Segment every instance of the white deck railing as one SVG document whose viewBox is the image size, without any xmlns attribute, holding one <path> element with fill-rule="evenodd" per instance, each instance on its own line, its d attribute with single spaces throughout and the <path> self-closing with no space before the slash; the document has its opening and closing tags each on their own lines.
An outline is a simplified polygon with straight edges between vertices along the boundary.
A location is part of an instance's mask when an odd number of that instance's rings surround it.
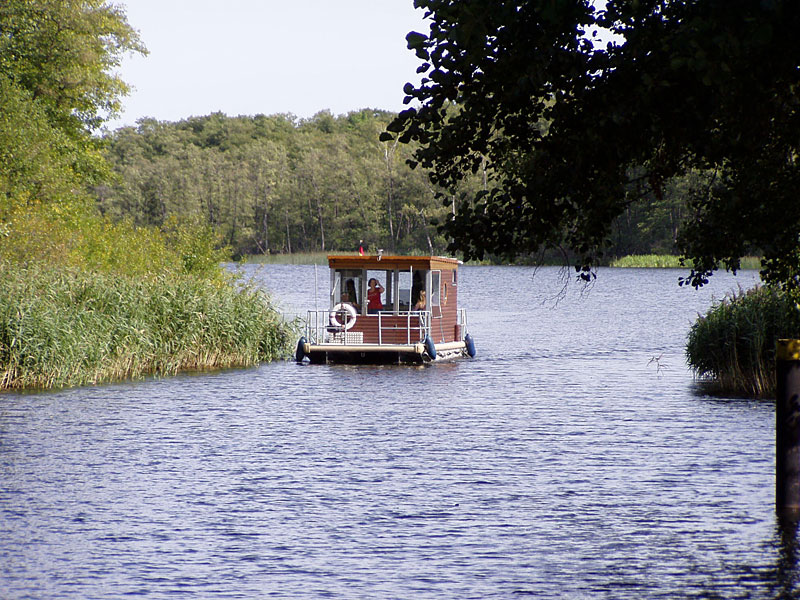
<svg viewBox="0 0 800 600">
<path fill-rule="evenodd" d="M 440 320 L 439 318 L 433 318 L 430 311 L 382 311 L 376 314 L 366 315 L 358 315 L 357 319 L 377 319 L 378 325 L 378 345 L 385 345 L 397 343 L 397 331 L 405 332 L 405 344 L 414 344 L 425 339 Z M 314 344 L 333 344 L 348 345 L 365 343 L 363 339 L 363 333 L 346 329 L 332 321 L 330 310 L 309 310 L 305 319 L 305 336 L 308 342 Z M 457 323 L 460 327 L 462 341 L 468 331 L 466 309 L 458 309 Z M 385 341 L 386 336 L 395 341 L 389 342 Z"/>
<path fill-rule="evenodd" d="M 383 339 L 391 332 L 401 331 L 405 333 L 405 344 L 412 344 L 420 341 L 430 334 L 432 321 L 430 311 L 402 311 L 396 312 L 382 311 L 376 314 L 366 315 L 359 315 L 356 319 L 377 319 L 378 345 L 390 344 Z M 309 343 L 316 344 L 358 344 L 363 343 L 363 333 L 346 329 L 332 321 L 330 310 L 308 310 L 305 322 L 305 335 Z M 393 340 L 397 339 L 396 335 L 392 335 Z"/>
</svg>

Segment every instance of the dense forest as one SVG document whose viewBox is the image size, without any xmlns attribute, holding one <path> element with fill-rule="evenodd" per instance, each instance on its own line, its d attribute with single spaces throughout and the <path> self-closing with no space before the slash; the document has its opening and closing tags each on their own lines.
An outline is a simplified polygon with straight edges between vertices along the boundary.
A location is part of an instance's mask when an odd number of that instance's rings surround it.
<svg viewBox="0 0 800 600">
<path fill-rule="evenodd" d="M 214 227 L 236 255 L 357 249 L 361 240 L 366 248 L 398 252 L 445 253 L 448 242 L 435 227 L 466 198 L 486 187 L 486 172 L 470 173 L 456 190 L 442 190 L 433 186 L 423 168 L 412 168 L 407 164 L 416 146 L 377 140 L 396 113 L 367 109 L 336 116 L 325 110 L 306 120 L 289 115 L 228 116 L 219 113 L 172 122 L 143 119 L 134 127 L 124 127 L 106 135 L 107 156 L 117 176 L 115 183 L 95 187 L 101 212 L 115 220 L 127 219 L 138 225 L 160 226 L 175 214 Z M 636 197 L 614 225 L 608 256 L 674 252 L 676 230 L 686 211 L 683 196 L 686 180 L 672 182 L 660 199 L 650 196 Z"/>
</svg>

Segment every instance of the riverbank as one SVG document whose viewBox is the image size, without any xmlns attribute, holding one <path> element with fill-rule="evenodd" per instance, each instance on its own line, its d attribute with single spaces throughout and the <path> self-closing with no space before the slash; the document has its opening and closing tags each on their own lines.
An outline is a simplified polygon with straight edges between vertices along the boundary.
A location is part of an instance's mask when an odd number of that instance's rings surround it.
<svg viewBox="0 0 800 600">
<path fill-rule="evenodd" d="M 691 268 L 691 262 L 682 265 L 679 255 L 630 255 L 611 260 L 606 266 L 618 268 Z M 332 250 L 328 252 L 319 252 L 284 254 L 254 255 L 246 258 L 246 262 L 257 264 L 308 264 L 327 265 L 327 254 L 355 254 L 355 252 L 345 252 Z M 760 257 L 744 257 L 741 262 L 741 270 L 760 270 Z M 542 265 L 559 266 L 563 265 L 563 259 L 542 260 Z M 487 260 L 483 261 L 466 263 L 473 265 L 492 265 L 509 264 Z M 530 266 L 536 264 L 532 259 L 520 259 L 513 264 L 523 266 Z"/>
<path fill-rule="evenodd" d="M 212 281 L 192 276 L 161 275 L 137 278 L 40 265 L 23 266 L 0 262 L 0 390 L 28 388 L 48 388 L 83 385 L 154 375 L 171 375 L 182 371 L 251 366 L 288 355 L 295 334 L 290 325 L 283 323 L 265 292 L 247 287 L 238 287 L 232 280 Z"/>
</svg>

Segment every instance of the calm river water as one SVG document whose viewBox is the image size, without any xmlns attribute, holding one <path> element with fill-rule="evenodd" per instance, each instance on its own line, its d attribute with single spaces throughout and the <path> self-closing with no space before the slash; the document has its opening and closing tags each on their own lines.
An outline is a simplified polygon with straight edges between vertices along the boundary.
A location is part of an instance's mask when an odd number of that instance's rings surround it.
<svg viewBox="0 0 800 600">
<path fill-rule="evenodd" d="M 509 267 L 465 267 L 460 274 L 460 294 L 479 353 L 474 360 L 422 367 L 315 366 L 281 362 L 250 369 L 41 393 L 0 395 L 0 596 L 4 598 L 443 598 L 786 598 L 800 596 L 793 530 L 774 514 L 774 403 L 706 396 L 685 367 L 683 344 L 693 318 L 726 292 L 755 284 L 756 274 L 718 275 L 701 292 L 677 287 L 678 270 L 601 270 L 596 285 L 585 294 L 572 284 L 560 300 L 558 270 Z M 248 267 L 249 275 L 272 291 L 287 312 L 314 307 L 314 268 L 307 266 Z M 319 268 L 320 309 L 324 301 L 328 270 Z"/>
</svg>

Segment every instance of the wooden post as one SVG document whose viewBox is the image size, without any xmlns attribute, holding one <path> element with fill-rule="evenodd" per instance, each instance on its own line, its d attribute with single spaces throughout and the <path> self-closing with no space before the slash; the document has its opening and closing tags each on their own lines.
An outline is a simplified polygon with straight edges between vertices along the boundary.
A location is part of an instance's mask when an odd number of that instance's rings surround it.
<svg viewBox="0 0 800 600">
<path fill-rule="evenodd" d="M 776 350 L 776 508 L 779 513 L 800 513 L 800 340 L 778 340 Z"/>
</svg>

